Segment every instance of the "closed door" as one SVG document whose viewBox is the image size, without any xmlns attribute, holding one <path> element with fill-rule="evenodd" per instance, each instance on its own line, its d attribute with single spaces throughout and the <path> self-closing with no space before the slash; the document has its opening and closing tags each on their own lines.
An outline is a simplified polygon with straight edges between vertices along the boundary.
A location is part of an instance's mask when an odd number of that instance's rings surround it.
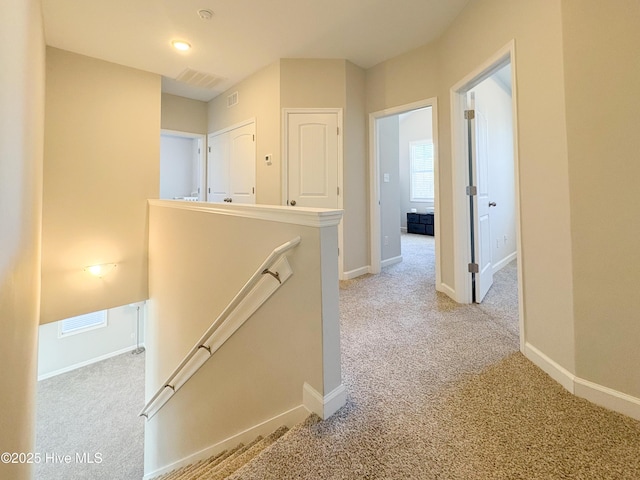
<svg viewBox="0 0 640 480">
<path fill-rule="evenodd" d="M 475 97 L 472 91 L 469 100 L 469 111 L 474 113 L 468 117 L 470 186 L 476 186 L 476 195 L 470 195 L 472 260 L 478 267 L 477 273 L 473 273 L 474 293 L 474 301 L 479 304 L 484 298 L 493 283 L 493 270 L 491 252 L 490 207 L 494 205 L 490 201 L 489 182 L 488 129 L 486 116 L 475 107 Z"/>
<path fill-rule="evenodd" d="M 210 135 L 209 139 L 208 160 L 208 202 L 219 202 L 255 204 L 256 163 L 255 134 L 255 123 L 251 122 L 240 127 L 227 131 Z"/>
<path fill-rule="evenodd" d="M 326 208 L 338 209 L 338 162 L 340 133 L 338 129 L 338 113 L 298 113 L 288 112 L 287 117 L 288 193 L 287 204 L 291 206 Z"/>
<path fill-rule="evenodd" d="M 255 122 L 242 127 L 229 131 L 230 165 L 229 163 L 230 174 L 229 178 L 230 190 L 230 199 L 235 203 L 255 204 L 256 157 L 255 148 Z"/>
<path fill-rule="evenodd" d="M 229 138 L 227 134 L 209 135 L 208 162 L 208 195 L 207 200 L 210 202 L 220 202 L 225 201 L 230 197 L 229 176 L 230 172 L 229 167 Z"/>
</svg>

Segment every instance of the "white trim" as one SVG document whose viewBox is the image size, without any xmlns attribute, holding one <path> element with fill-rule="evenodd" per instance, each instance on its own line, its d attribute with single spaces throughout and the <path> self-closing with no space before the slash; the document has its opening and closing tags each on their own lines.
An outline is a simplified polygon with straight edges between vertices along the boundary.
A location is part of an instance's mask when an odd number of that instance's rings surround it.
<svg viewBox="0 0 640 480">
<path fill-rule="evenodd" d="M 640 421 L 640 399 L 604 386 L 576 377 L 575 382 L 575 395 L 585 399 L 595 404 L 628 416 Z"/>
<path fill-rule="evenodd" d="M 289 208 L 288 203 L 288 115 L 292 113 L 307 113 L 311 114 L 318 113 L 334 113 L 337 115 L 338 135 L 338 159 L 337 185 L 340 192 L 337 197 L 339 211 L 344 209 L 344 162 L 343 158 L 344 152 L 344 141 L 343 108 L 282 108 L 282 114 L 281 125 L 282 129 L 281 148 L 282 153 L 281 162 L 281 196 L 282 206 Z M 344 280 L 344 250 L 343 223 L 341 219 L 338 224 L 338 271 L 339 279 Z"/>
<path fill-rule="evenodd" d="M 527 343 L 525 345 L 524 355 L 536 365 L 567 390 L 572 393 L 574 393 L 574 387 L 575 375 L 547 356 L 531 344 Z"/>
<path fill-rule="evenodd" d="M 215 214 L 270 221 L 320 228 L 339 225 L 342 215 L 342 210 L 333 210 L 310 208 L 295 208 L 273 205 L 259 205 L 198 202 L 192 202 L 177 200 L 166 200 L 148 199 L 149 206 L 203 212 Z"/>
<path fill-rule="evenodd" d="M 166 466 L 144 475 L 143 480 L 148 480 L 171 471 L 210 457 L 228 449 L 236 447 L 240 443 L 247 444 L 259 436 L 266 437 L 283 425 L 290 428 L 299 423 L 308 417 L 309 413 L 303 405 L 300 405 L 244 430 L 200 451 L 183 458 Z"/>
<path fill-rule="evenodd" d="M 330 417 L 346 404 L 346 390 L 345 385 L 341 384 L 333 390 L 323 397 L 320 393 L 315 390 L 312 386 L 305 382 L 303 386 L 303 404 L 308 411 L 317 415 L 324 420 Z"/>
<path fill-rule="evenodd" d="M 455 299 L 455 290 L 450 286 L 443 282 L 441 282 L 436 284 L 436 290 L 445 294 L 450 297 L 450 298 Z"/>
<path fill-rule="evenodd" d="M 398 256 L 387 259 L 381 261 L 381 268 L 387 267 L 395 264 L 403 262 L 403 258 L 401 254 L 400 256 Z"/>
<path fill-rule="evenodd" d="M 44 374 L 38 376 L 37 379 L 39 381 L 47 379 L 65 373 L 90 365 L 122 354 L 130 352 L 136 349 L 136 345 L 134 344 L 121 349 L 116 351 L 99 356 L 91 359 Z M 141 346 L 145 346 L 142 343 Z"/>
<path fill-rule="evenodd" d="M 585 399 L 595 404 L 608 409 L 628 416 L 640 421 L 640 399 L 618 391 L 581 378 L 573 374 L 543 353 L 535 347 L 528 343 L 525 344 L 524 353 L 526 357 L 572 394 Z"/>
<path fill-rule="evenodd" d="M 360 267 L 360 268 L 344 272 L 342 280 L 350 280 L 357 277 L 370 273 L 370 266 L 366 265 L 368 266 Z"/>
<path fill-rule="evenodd" d="M 514 173 L 516 212 L 516 247 L 518 266 L 518 285 L 520 340 L 520 350 L 524 352 L 526 340 L 525 315 L 525 304 L 523 275 L 521 230 L 520 171 L 518 137 L 517 85 L 515 41 L 513 39 L 487 60 L 450 88 L 452 168 L 452 187 L 454 192 L 464 192 L 467 184 L 468 172 L 467 147 L 464 116 L 464 97 L 466 92 L 490 76 L 508 62 L 511 66 Z M 459 193 L 453 196 L 454 256 L 455 300 L 460 303 L 471 303 L 472 299 L 471 278 L 467 270 L 470 257 L 470 240 L 468 203 L 466 195 Z"/>
<path fill-rule="evenodd" d="M 370 229 L 370 273 L 375 274 L 380 273 L 382 266 L 381 254 L 382 248 L 380 238 L 381 233 L 380 218 L 380 168 L 376 122 L 381 118 L 427 107 L 432 107 L 432 133 L 434 152 L 434 197 L 435 201 L 434 210 L 436 288 L 455 299 L 450 293 L 450 289 L 443 290 L 438 287 L 441 283 L 441 271 L 440 234 L 441 230 L 440 225 L 439 160 L 438 110 L 436 97 L 433 97 L 370 113 L 368 117 L 369 123 L 369 193 Z"/>
<path fill-rule="evenodd" d="M 508 255 L 504 258 L 498 262 L 492 265 L 493 274 L 496 274 L 498 272 L 507 265 L 517 258 L 517 252 L 512 252 L 512 253 Z"/>
</svg>

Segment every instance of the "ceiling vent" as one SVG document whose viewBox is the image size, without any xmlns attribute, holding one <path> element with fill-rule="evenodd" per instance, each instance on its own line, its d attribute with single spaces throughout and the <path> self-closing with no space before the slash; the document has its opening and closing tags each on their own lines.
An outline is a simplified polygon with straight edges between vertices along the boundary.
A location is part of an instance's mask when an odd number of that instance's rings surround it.
<svg viewBox="0 0 640 480">
<path fill-rule="evenodd" d="M 238 92 L 236 91 L 227 97 L 227 107 L 231 107 L 237 104 L 238 102 Z"/>
<path fill-rule="evenodd" d="M 214 75 L 196 71 L 187 67 L 176 79 L 176 81 L 184 83 L 191 86 L 207 89 L 211 89 L 223 79 Z"/>
</svg>

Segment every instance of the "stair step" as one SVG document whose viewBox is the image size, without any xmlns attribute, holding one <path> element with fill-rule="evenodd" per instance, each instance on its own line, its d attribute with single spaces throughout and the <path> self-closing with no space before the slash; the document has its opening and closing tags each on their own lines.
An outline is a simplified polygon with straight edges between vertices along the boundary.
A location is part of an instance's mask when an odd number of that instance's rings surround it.
<svg viewBox="0 0 640 480">
<path fill-rule="evenodd" d="M 219 466 L 212 474 L 206 476 L 201 480 L 223 480 L 237 471 L 258 455 L 265 449 L 272 444 L 285 433 L 289 430 L 287 427 L 283 426 L 265 438 L 258 437 L 261 439 L 233 459 L 230 459 Z"/>
<path fill-rule="evenodd" d="M 241 443 L 234 448 L 229 450 L 225 450 L 211 457 L 177 469 L 154 478 L 153 480 L 223 480 L 241 470 L 245 465 L 256 457 L 265 449 L 276 441 L 289 430 L 286 426 L 282 426 L 264 439 L 261 435 L 247 445 Z"/>
</svg>

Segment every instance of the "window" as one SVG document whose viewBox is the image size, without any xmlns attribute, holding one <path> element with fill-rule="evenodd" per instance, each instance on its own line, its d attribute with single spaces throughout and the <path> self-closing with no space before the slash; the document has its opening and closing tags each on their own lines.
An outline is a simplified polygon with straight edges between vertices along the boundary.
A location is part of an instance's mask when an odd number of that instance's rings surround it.
<svg viewBox="0 0 640 480">
<path fill-rule="evenodd" d="M 62 337 L 79 333 L 107 326 L 107 311 L 103 310 L 66 319 L 59 322 L 59 337 Z"/>
<path fill-rule="evenodd" d="M 410 142 L 410 200 L 413 202 L 434 202 L 434 160 L 433 143 L 429 140 L 422 140 L 420 141 L 414 141 Z"/>
</svg>

